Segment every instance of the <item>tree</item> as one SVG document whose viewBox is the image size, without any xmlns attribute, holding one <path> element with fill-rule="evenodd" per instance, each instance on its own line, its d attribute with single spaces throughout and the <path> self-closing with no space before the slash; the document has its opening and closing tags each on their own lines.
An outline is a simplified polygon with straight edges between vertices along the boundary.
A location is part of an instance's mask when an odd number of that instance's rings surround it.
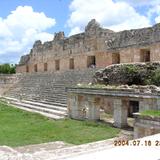
<svg viewBox="0 0 160 160">
<path fill-rule="evenodd" d="M 6 63 L 7 64 L 1 64 L 0 67 L 0 73 L 3 74 L 14 74 L 16 72 L 16 68 L 15 65 Z"/>
</svg>

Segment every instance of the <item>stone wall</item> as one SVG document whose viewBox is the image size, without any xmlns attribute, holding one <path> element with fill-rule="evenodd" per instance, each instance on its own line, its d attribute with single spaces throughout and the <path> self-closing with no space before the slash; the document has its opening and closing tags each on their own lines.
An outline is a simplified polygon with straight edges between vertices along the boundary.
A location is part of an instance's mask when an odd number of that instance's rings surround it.
<svg viewBox="0 0 160 160">
<path fill-rule="evenodd" d="M 34 43 L 33 47 L 28 55 L 22 56 L 18 66 L 17 67 L 17 72 L 35 72 L 34 65 L 37 65 L 37 72 L 44 72 L 44 64 L 47 63 L 48 65 L 47 71 L 55 71 L 55 61 L 58 60 L 60 61 L 60 68 L 59 66 L 60 71 L 66 70 L 70 69 L 69 61 L 72 57 L 74 60 L 74 69 L 82 69 L 87 68 L 87 60 L 88 56 L 95 56 L 95 65 L 99 68 L 105 67 L 114 63 L 126 63 L 135 62 L 156 61 L 160 61 L 159 51 L 160 49 L 160 39 L 158 35 L 160 34 L 160 25 L 158 24 L 152 27 L 140 29 L 131 30 L 119 32 L 115 32 L 108 29 L 103 29 L 93 18 L 88 24 L 85 29 L 85 32 L 68 37 L 65 37 L 64 32 L 60 32 L 55 34 L 53 41 L 46 42 L 42 44 L 39 40 Z M 149 51 L 149 59 L 143 59 L 142 56 L 141 50 L 145 50 Z M 116 52 L 119 56 L 118 61 L 113 58 Z"/>
<path fill-rule="evenodd" d="M 134 131 L 134 138 L 139 138 L 155 134 L 160 133 L 160 118 L 151 116 L 147 116 L 135 115 L 136 119 L 135 118 Z"/>
<path fill-rule="evenodd" d="M 1 96 L 13 86 L 13 84 L 14 84 L 18 81 L 18 77 L 15 75 L 7 75 L 1 74 L 0 77 L 0 96 Z"/>
<path fill-rule="evenodd" d="M 136 89 L 116 88 L 118 89 L 107 88 L 107 87 L 102 89 L 98 88 L 87 88 L 73 87 L 69 87 L 68 89 L 67 87 L 68 99 L 68 113 L 70 118 L 82 120 L 88 119 L 89 120 L 99 120 L 100 118 L 100 109 L 105 109 L 103 110 L 107 113 L 112 113 L 113 115 L 114 121 L 114 125 L 119 128 L 126 127 L 128 126 L 127 119 L 131 109 L 131 115 L 135 112 L 144 111 L 149 109 L 152 110 L 158 110 L 160 106 L 159 100 L 160 96 L 160 93 L 149 92 L 145 92 L 145 90 L 141 88 L 139 91 Z M 138 109 L 134 110 L 137 106 L 133 106 L 130 102 L 134 102 L 138 103 L 138 108 Z"/>
<path fill-rule="evenodd" d="M 39 72 L 35 73 L 21 74 L 18 76 L 19 80 L 9 91 L 5 93 L 5 96 L 14 98 L 18 99 L 33 100 L 40 102 L 45 102 L 53 104 L 54 103 L 63 103 L 66 107 L 66 101 L 67 97 L 65 89 L 66 86 L 71 86 L 80 83 L 89 84 L 92 79 L 92 78 L 95 73 L 96 69 L 86 69 L 84 70 L 73 70 L 62 72 L 54 72 L 50 73 L 46 72 L 40 73 Z"/>
</svg>

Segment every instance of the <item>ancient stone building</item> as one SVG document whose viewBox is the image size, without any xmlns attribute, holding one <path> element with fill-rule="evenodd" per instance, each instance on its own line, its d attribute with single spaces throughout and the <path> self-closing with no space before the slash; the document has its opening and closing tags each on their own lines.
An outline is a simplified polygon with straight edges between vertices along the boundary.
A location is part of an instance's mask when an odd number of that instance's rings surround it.
<svg viewBox="0 0 160 160">
<path fill-rule="evenodd" d="M 112 64 L 123 63 L 141 62 L 156 61 L 160 61 L 160 53 L 159 55 L 160 47 L 160 24 L 157 24 L 152 27 L 140 29 L 128 30 L 123 31 L 119 32 L 115 32 L 108 29 L 103 29 L 95 20 L 91 20 L 85 28 L 85 32 L 68 37 L 69 38 L 65 37 L 64 32 L 60 32 L 55 34 L 53 41 L 46 42 L 42 44 L 42 41 L 36 41 L 33 47 L 28 55 L 22 56 L 19 64 L 17 67 L 17 73 L 26 72 L 44 72 L 49 71 L 51 72 L 59 70 L 61 71 L 77 69 L 83 69 L 91 67 L 95 67 L 100 68 L 105 67 Z"/>
</svg>

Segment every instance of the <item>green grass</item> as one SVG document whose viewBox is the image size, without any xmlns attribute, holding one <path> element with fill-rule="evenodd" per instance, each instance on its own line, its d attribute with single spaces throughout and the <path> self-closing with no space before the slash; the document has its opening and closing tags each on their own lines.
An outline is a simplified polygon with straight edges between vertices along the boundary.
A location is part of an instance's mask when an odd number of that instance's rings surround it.
<svg viewBox="0 0 160 160">
<path fill-rule="evenodd" d="M 0 145 L 6 145 L 14 147 L 17 146 L 21 146 L 31 144 L 35 144 L 54 141 L 64 141 L 68 143 L 77 144 L 81 144 L 95 141 L 102 140 L 114 137 L 119 133 L 119 129 L 113 128 L 105 124 L 92 122 L 80 121 L 72 120 L 70 119 L 54 121 L 42 116 L 38 114 L 27 112 L 7 105 L 0 102 Z"/>
<path fill-rule="evenodd" d="M 141 111 L 141 115 L 147 116 L 151 116 L 160 117 L 160 110 L 147 110 L 142 112 Z"/>
</svg>

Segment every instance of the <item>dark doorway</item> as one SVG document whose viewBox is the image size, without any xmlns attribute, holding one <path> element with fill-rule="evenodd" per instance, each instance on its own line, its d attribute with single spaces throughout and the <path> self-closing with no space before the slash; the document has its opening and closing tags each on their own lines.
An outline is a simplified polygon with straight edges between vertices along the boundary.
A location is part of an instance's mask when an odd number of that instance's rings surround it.
<svg viewBox="0 0 160 160">
<path fill-rule="evenodd" d="M 48 64 L 46 63 L 44 63 L 44 71 L 47 71 L 48 69 Z"/>
<path fill-rule="evenodd" d="M 72 57 L 69 62 L 69 67 L 70 69 L 74 69 L 74 59 Z"/>
<path fill-rule="evenodd" d="M 26 71 L 28 74 L 29 70 L 29 66 L 26 66 Z"/>
<path fill-rule="evenodd" d="M 37 72 L 38 70 L 37 64 L 35 64 L 34 67 L 34 71 Z"/>
<path fill-rule="evenodd" d="M 112 53 L 112 64 L 119 64 L 120 62 L 120 54 L 118 53 Z"/>
<path fill-rule="evenodd" d="M 60 70 L 60 60 L 55 60 L 55 69 L 56 71 Z"/>
<path fill-rule="evenodd" d="M 150 62 L 150 50 L 148 49 L 141 49 L 140 54 L 140 61 L 143 62 Z"/>
<path fill-rule="evenodd" d="M 128 115 L 128 117 L 133 117 L 133 113 L 139 112 L 139 101 L 129 101 Z"/>
<path fill-rule="evenodd" d="M 95 56 L 88 56 L 87 59 L 87 67 L 90 68 L 95 68 L 96 66 L 96 60 Z"/>
</svg>

